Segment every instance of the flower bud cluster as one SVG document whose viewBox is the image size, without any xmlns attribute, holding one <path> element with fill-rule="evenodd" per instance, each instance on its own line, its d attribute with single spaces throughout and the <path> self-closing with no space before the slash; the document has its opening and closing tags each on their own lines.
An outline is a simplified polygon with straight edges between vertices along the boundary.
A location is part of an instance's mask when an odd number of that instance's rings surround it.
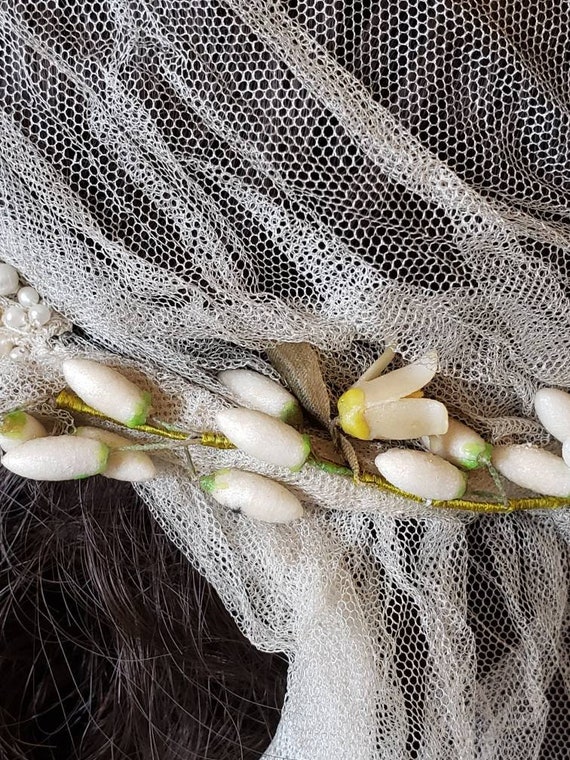
<svg viewBox="0 0 570 760">
<path fill-rule="evenodd" d="M 543 388 L 536 392 L 534 403 L 536 415 L 546 430 L 556 439 L 562 443 L 562 457 L 543 449 L 528 444 L 500 446 L 494 447 L 492 461 L 497 470 L 506 478 L 522 487 L 543 495 L 570 498 L 570 394 L 562 390 L 551 388 Z"/>
<path fill-rule="evenodd" d="M 430 500 L 454 500 L 462 497 L 467 489 L 467 471 L 476 469 L 483 466 L 489 466 L 492 448 L 473 430 L 459 421 L 449 418 L 447 430 L 442 434 L 421 437 L 427 452 L 403 449 L 391 449 L 378 455 L 375 460 L 376 466 L 383 477 L 393 485 L 411 494 Z"/>
<path fill-rule="evenodd" d="M 338 400 L 339 424 L 346 434 L 365 440 L 421 440 L 425 451 L 391 448 L 375 456 L 376 467 L 386 481 L 402 491 L 427 500 L 454 501 L 466 493 L 469 472 L 486 466 L 501 490 L 499 474 L 518 485 L 540 494 L 570 499 L 570 394 L 554 388 L 539 389 L 535 398 L 535 412 L 546 429 L 562 443 L 562 457 L 532 445 L 492 446 L 463 422 L 449 418 L 446 407 L 438 401 L 424 398 L 423 390 L 437 371 L 437 355 L 432 351 L 410 365 L 384 373 L 393 353 L 390 349 Z M 137 444 L 124 436 L 97 427 L 79 427 L 73 435 L 50 435 L 43 423 L 24 410 L 13 410 L 0 418 L 0 446 L 3 451 L 2 464 L 17 475 L 40 480 L 61 480 L 85 478 L 96 474 L 131 482 L 146 481 L 156 476 L 155 464 L 145 451 L 168 447 L 168 444 Z M 296 398 L 278 383 L 253 371 L 240 369 L 223 371 L 218 378 L 231 396 L 243 406 L 223 409 L 216 416 L 217 430 L 234 446 L 255 459 L 296 473 L 304 467 L 312 450 L 309 437 L 296 429 L 302 425 L 302 410 Z M 64 360 L 61 370 L 70 388 L 93 414 L 103 416 L 128 429 L 142 429 L 152 433 L 167 434 L 147 423 L 151 409 L 151 396 L 116 370 L 89 359 Z M 275 480 L 235 468 L 223 468 L 202 477 L 199 485 L 221 505 L 253 518 L 272 523 L 286 523 L 304 516 L 304 509 L 296 495 Z M 190 434 L 177 431 L 177 440 L 192 442 Z M 3 276 L 0 264 L 0 291 Z"/>
<path fill-rule="evenodd" d="M 339 399 L 340 424 L 346 432 L 365 439 L 391 438 L 400 440 L 418 437 L 418 430 L 426 452 L 393 448 L 378 455 L 374 461 L 379 472 L 389 483 L 406 492 L 430 500 L 454 500 L 462 497 L 467 488 L 467 472 L 486 466 L 495 477 L 498 473 L 515 484 L 540 494 L 570 499 L 570 394 L 558 389 L 546 388 L 539 390 L 535 397 L 535 412 L 545 428 L 563 444 L 561 457 L 541 448 L 527 444 L 492 446 L 467 425 L 450 418 L 440 408 L 443 404 L 429 410 L 426 399 L 410 398 L 410 394 L 419 392 L 434 375 L 437 358 L 432 352 L 413 364 L 378 377 L 371 376 L 369 372 Z M 408 409 L 402 405 L 416 403 L 417 414 L 408 416 Z"/>
<path fill-rule="evenodd" d="M 449 500 L 460 498 L 466 491 L 467 477 L 462 469 L 475 469 L 488 461 L 491 448 L 477 433 L 458 421 L 450 419 L 446 408 L 441 402 L 423 397 L 423 389 L 437 373 L 438 359 L 436 352 L 432 351 L 407 366 L 382 374 L 394 356 L 392 349 L 388 349 L 338 401 L 339 423 L 345 433 L 364 440 L 411 440 L 420 438 L 428 452 L 396 448 L 390 449 L 378 455 L 375 460 L 376 467 L 385 480 L 403 491 L 426 499 Z"/>
<path fill-rule="evenodd" d="M 21 476 L 37 480 L 57 481 L 84 478 L 98 474 L 114 479 L 135 482 L 149 480 L 155 476 L 156 468 L 150 457 L 142 451 L 126 451 L 134 442 L 106 430 L 86 427 L 79 428 L 74 435 L 50 436 L 41 422 L 25 411 L 15 410 L 5 415 L 0 426 L 0 447 L 5 451 L 1 462 L 7 469 Z M 144 421 L 150 405 L 150 397 L 115 370 L 86 359 L 74 359 L 63 362 L 63 372 L 70 386 L 84 401 L 103 413 L 113 412 L 112 418 L 132 427 L 139 420 Z"/>
<path fill-rule="evenodd" d="M 302 423 L 301 409 L 297 399 L 279 384 L 262 375 L 249 370 L 230 370 L 220 373 L 219 380 L 245 406 L 221 410 L 216 417 L 217 427 L 236 447 L 257 460 L 295 472 L 301 470 L 311 451 L 309 438 L 296 430 L 292 425 Z M 219 503 L 231 509 L 266 522 L 283 523 L 297 519 L 305 513 L 300 502 L 288 489 L 275 481 L 257 474 L 236 469 L 221 469 L 200 480 L 202 487 Z"/>
</svg>

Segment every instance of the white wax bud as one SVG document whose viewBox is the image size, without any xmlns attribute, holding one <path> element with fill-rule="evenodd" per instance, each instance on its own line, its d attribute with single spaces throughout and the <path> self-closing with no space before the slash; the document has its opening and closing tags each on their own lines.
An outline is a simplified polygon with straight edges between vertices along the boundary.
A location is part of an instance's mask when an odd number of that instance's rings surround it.
<svg viewBox="0 0 570 760">
<path fill-rule="evenodd" d="M 570 469 L 565 463 L 563 459 L 546 450 L 526 444 L 516 445 L 497 446 L 493 448 L 492 461 L 494 466 L 505 478 L 522 487 L 543 495 L 562 497 L 570 497 Z"/>
<path fill-rule="evenodd" d="M 9 470 L 21 476 L 35 480 L 56 481 L 80 479 L 101 473 L 105 469 L 110 449 L 101 442 L 85 438 L 81 440 L 73 435 L 38 438 L 24 442 L 2 456 L 2 464 Z"/>
<path fill-rule="evenodd" d="M 376 466 L 381 474 L 389 483 L 406 492 L 429 500 L 451 500 L 461 498 L 465 492 L 467 484 L 467 476 L 451 463 L 433 454 L 414 450 L 392 449 L 378 455 L 375 460 Z"/>
<path fill-rule="evenodd" d="M 117 371 L 95 361 L 86 359 L 70 359 L 63 362 L 62 369 L 66 380 L 71 389 L 86 403 L 111 418 L 124 424 L 128 427 L 135 427 L 145 423 L 151 406 L 151 398 L 149 393 L 140 389 L 133 383 Z"/>
<path fill-rule="evenodd" d="M 16 410 L 3 416 L 0 426 L 0 446 L 4 451 L 8 451 L 29 440 L 46 436 L 47 432 L 43 425 L 31 415 L 21 410 Z"/>
<path fill-rule="evenodd" d="M 310 444 L 308 436 L 302 435 L 292 427 L 281 421 L 262 412 L 243 408 L 233 408 L 220 411 L 216 417 L 217 427 L 235 446 L 251 456 L 270 464 L 289 468 L 294 471 L 299 470 L 305 462 L 310 452 Z"/>
<path fill-rule="evenodd" d="M 246 369 L 233 369 L 219 373 L 218 378 L 234 395 L 241 405 L 260 411 L 280 419 L 288 424 L 297 425 L 302 422 L 302 413 L 299 403 L 295 397 L 278 383 L 255 371 Z"/>
<path fill-rule="evenodd" d="M 254 473 L 233 469 L 221 469 L 201 479 L 201 486 L 206 491 L 220 504 L 234 511 L 240 512 L 252 518 L 272 523 L 284 523 L 301 518 L 304 513 L 301 503 L 288 489 L 272 480 Z"/>
<path fill-rule="evenodd" d="M 570 394 L 564 391 L 553 388 L 544 388 L 537 391 L 534 401 L 535 409 L 537 415 L 540 421 L 549 433 L 562 442 L 570 438 Z"/>
<path fill-rule="evenodd" d="M 118 480 L 132 482 L 140 482 L 150 480 L 156 476 L 156 468 L 152 460 L 144 451 L 115 451 L 114 449 L 132 445 L 136 443 L 111 431 L 90 427 L 81 427 L 76 430 L 76 435 L 81 437 L 100 441 L 109 447 L 110 453 L 106 468 L 100 473 L 105 477 Z"/>
<path fill-rule="evenodd" d="M 17 270 L 9 264 L 5 263 L 0 263 L 0 295 L 5 296 L 13 294 L 17 292 L 19 288 L 19 276 Z"/>
<path fill-rule="evenodd" d="M 475 469 L 480 467 L 490 460 L 492 446 L 485 442 L 483 438 L 468 426 L 456 420 L 450 418 L 447 432 L 442 435 L 423 437 L 422 442 L 429 451 L 459 466 L 469 470 Z"/>
</svg>

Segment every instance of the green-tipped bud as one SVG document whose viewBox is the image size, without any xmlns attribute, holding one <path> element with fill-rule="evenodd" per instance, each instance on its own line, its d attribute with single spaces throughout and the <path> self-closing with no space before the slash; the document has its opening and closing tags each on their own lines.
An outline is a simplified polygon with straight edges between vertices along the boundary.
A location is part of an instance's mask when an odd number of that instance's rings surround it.
<svg viewBox="0 0 570 760">
<path fill-rule="evenodd" d="M 73 436 L 40 437 L 23 443 L 6 453 L 2 458 L 2 464 L 9 470 L 21 476 L 35 480 L 60 481 L 85 478 L 102 472 L 106 467 L 110 449 L 103 442 Z"/>
<path fill-rule="evenodd" d="M 378 455 L 375 460 L 376 466 L 381 474 L 389 483 L 406 492 L 428 500 L 451 500 L 461 498 L 465 492 L 467 484 L 467 476 L 454 465 L 440 457 L 429 453 L 411 450 L 399 449 L 392 449 Z"/>
<path fill-rule="evenodd" d="M 84 359 L 71 359 L 63 362 L 62 368 L 64 376 L 70 388 L 87 404 L 112 419 L 122 423 L 128 427 L 135 427 L 145 423 L 151 407 L 151 398 L 149 393 L 140 389 L 133 383 L 115 370 L 92 360 Z"/>
<path fill-rule="evenodd" d="M 79 437 L 101 441 L 111 449 L 106 468 L 100 473 L 105 477 L 118 480 L 132 482 L 140 482 L 150 480 L 156 476 L 156 468 L 151 458 L 145 453 L 141 451 L 115 451 L 115 449 L 133 445 L 133 441 L 107 430 L 91 427 L 79 427 L 76 432 Z"/>
<path fill-rule="evenodd" d="M 240 404 L 246 407 L 257 410 L 278 418 L 288 424 L 295 426 L 302 424 L 302 412 L 298 401 L 293 395 L 279 384 L 257 372 L 245 369 L 235 369 L 221 372 L 218 376 L 220 382 L 230 390 Z"/>
<path fill-rule="evenodd" d="M 483 438 L 468 426 L 454 419 L 449 419 L 448 431 L 444 434 L 426 437 L 422 437 L 422 442 L 429 451 L 464 469 L 471 470 L 484 466 L 490 461 L 492 446 L 485 442 Z"/>
<path fill-rule="evenodd" d="M 27 441 L 46 436 L 47 432 L 43 425 L 37 420 L 26 412 L 20 410 L 16 410 L 5 415 L 2 419 L 0 426 L 0 446 L 4 451 L 8 451 L 21 444 Z"/>
<path fill-rule="evenodd" d="M 233 469 L 221 469 L 201 479 L 201 486 L 207 492 L 220 504 L 230 509 L 244 514 L 252 518 L 272 523 L 284 523 L 301 518 L 304 513 L 301 503 L 288 489 L 272 480 L 254 473 Z"/>
<path fill-rule="evenodd" d="M 217 415 L 216 422 L 219 429 L 235 446 L 251 456 L 267 463 L 288 468 L 294 471 L 301 469 L 310 453 L 310 443 L 307 435 L 302 435 L 290 426 L 277 419 L 262 412 L 243 408 L 224 409 Z"/>
</svg>

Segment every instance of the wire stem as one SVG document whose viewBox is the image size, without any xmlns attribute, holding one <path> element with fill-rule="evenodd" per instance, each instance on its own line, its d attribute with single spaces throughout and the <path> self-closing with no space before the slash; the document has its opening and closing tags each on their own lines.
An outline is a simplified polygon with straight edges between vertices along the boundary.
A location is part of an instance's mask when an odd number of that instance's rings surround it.
<svg viewBox="0 0 570 760">
<path fill-rule="evenodd" d="M 433 500 L 427 501 L 420 497 L 401 491 L 378 475 L 362 472 L 357 480 L 350 469 L 327 460 L 323 460 L 312 455 L 307 461 L 308 465 L 316 467 L 334 476 L 349 478 L 354 482 L 369 485 L 417 503 L 429 504 L 432 508 L 468 511 L 484 514 L 506 514 L 516 511 L 536 509 L 556 509 L 570 506 L 570 498 L 566 499 L 551 497 L 534 497 L 519 499 L 508 499 L 501 477 L 488 458 L 480 460 L 488 470 L 499 492 L 501 502 L 485 501 L 477 502 L 461 499 L 447 501 Z M 187 450 L 190 445 L 200 445 L 220 449 L 234 449 L 234 445 L 224 436 L 210 431 L 200 432 L 196 431 L 188 432 L 182 431 L 167 423 L 156 421 L 157 425 L 147 424 L 129 428 L 86 404 L 72 392 L 66 389 L 57 396 L 56 405 L 71 412 L 78 412 L 111 422 L 125 430 L 142 432 L 169 439 L 169 443 L 145 443 L 122 447 L 117 451 L 134 451 Z M 188 468 L 192 474 L 193 465 Z"/>
</svg>

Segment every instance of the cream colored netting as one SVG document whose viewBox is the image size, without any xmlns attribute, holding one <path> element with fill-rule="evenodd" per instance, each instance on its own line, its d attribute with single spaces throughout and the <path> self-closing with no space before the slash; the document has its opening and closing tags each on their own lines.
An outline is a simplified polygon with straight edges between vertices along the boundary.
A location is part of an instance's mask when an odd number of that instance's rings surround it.
<svg viewBox="0 0 570 760">
<path fill-rule="evenodd" d="M 31 284 L 85 335 L 40 361 L 40 347 L 19 365 L 1 360 L 2 408 L 60 388 L 59 356 L 79 350 L 125 366 L 138 380 L 145 375 L 165 419 L 207 429 L 221 403 L 214 371 L 243 365 L 270 373 L 262 352 L 269 341 L 308 341 L 319 348 L 332 394 L 346 387 L 389 340 L 409 360 L 434 347 L 442 360 L 434 394 L 491 440 L 549 440 L 532 416 L 532 395 L 541 384 L 570 388 L 569 259 L 568 23 L 566 3 L 465 2 L 309 0 L 302 2 L 180 0 L 32 1 L 0 1 L 0 258 L 14 264 Z M 570 524 L 566 512 L 515 514 L 503 517 L 434 512 L 312 470 L 295 477 L 263 467 L 236 452 L 201 451 L 195 459 L 200 470 L 235 462 L 290 482 L 308 506 L 307 519 L 284 527 L 254 523 L 213 505 L 174 463 L 142 491 L 149 508 L 174 540 L 215 586 L 248 638 L 261 649 L 286 652 L 290 659 L 289 688 L 280 729 L 265 758 L 297 760 L 472 760 L 548 760 L 566 757 L 569 730 L 568 559 Z"/>
</svg>

